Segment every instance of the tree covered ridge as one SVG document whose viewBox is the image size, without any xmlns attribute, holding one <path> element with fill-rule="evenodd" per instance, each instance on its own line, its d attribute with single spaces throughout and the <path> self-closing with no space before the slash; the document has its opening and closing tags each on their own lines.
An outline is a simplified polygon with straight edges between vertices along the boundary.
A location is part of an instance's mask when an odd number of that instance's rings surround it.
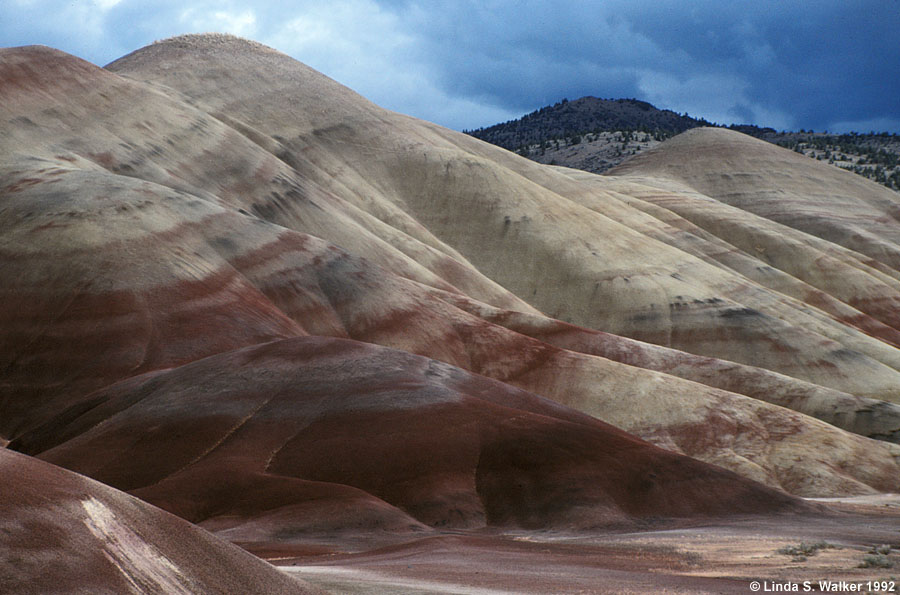
<svg viewBox="0 0 900 595">
<path fill-rule="evenodd" d="M 550 140 L 570 139 L 574 136 L 607 131 L 637 131 L 652 133 L 664 138 L 700 126 L 712 126 L 706 120 L 692 118 L 686 114 L 680 115 L 670 110 L 661 110 L 646 102 L 635 99 L 604 99 L 588 96 L 572 101 L 564 99 L 551 106 L 547 106 L 514 120 L 484 128 L 463 131 L 468 134 L 496 145 L 515 151 L 527 146 Z"/>
</svg>

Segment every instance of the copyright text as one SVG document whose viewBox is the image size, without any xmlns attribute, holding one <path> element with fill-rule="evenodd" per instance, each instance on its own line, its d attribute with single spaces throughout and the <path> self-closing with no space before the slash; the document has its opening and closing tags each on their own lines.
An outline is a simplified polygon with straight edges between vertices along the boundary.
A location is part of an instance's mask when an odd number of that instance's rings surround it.
<svg viewBox="0 0 900 595">
<path fill-rule="evenodd" d="M 806 581 L 800 582 L 754 581 L 750 583 L 750 591 L 763 593 L 818 592 L 845 593 L 862 593 L 866 592 L 885 593 L 895 593 L 897 588 L 896 582 L 888 580 L 882 581 L 841 581 L 820 580 L 816 581 Z"/>
</svg>

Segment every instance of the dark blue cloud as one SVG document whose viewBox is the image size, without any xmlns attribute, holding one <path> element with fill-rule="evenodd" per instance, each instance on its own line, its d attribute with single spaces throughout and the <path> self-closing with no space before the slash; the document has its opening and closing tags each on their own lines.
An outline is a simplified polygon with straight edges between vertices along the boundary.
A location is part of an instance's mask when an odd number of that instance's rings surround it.
<svg viewBox="0 0 900 595">
<path fill-rule="evenodd" d="M 754 92 L 766 101 L 787 106 L 806 127 L 820 130 L 831 127 L 837 122 L 850 120 L 895 119 L 900 132 L 900 38 L 900 3 L 892 1 L 861 1 L 835 4 L 828 14 L 814 13 L 796 21 L 770 23 L 767 33 L 777 51 L 778 67 L 770 84 L 760 76 L 755 81 Z"/>
<path fill-rule="evenodd" d="M 666 107 L 725 122 L 737 120 L 755 124 L 827 129 L 841 122 L 881 120 L 900 129 L 900 2 L 883 0 L 798 2 L 768 1 L 749 3 L 650 1 L 629 1 L 548 3 L 542 2 L 511 2 L 458 5 L 455 11 L 430 20 L 437 3 L 424 10 L 406 7 L 419 18 L 411 19 L 422 34 L 425 56 L 443 87 L 456 94 L 477 94 L 510 109 L 534 108 L 564 96 L 643 97 Z"/>
<path fill-rule="evenodd" d="M 568 96 L 637 97 L 663 107 L 724 123 L 743 122 L 788 129 L 900 129 L 900 0 L 848 0 L 726 2 L 706 0 L 575 0 L 563 2 L 528 0 L 349 0 L 280 2 L 275 0 L 5 0 L 0 23 L 0 45 L 45 43 L 103 65 L 156 39 L 193 31 L 228 31 L 265 42 L 326 73 L 384 106 L 456 128 L 473 128 L 520 115 Z"/>
<path fill-rule="evenodd" d="M 645 42 L 634 38 L 626 23 L 617 23 L 608 13 L 589 2 L 569 4 L 538 2 L 455 3 L 453 12 L 431 19 L 435 11 L 415 7 L 407 17 L 411 28 L 421 31 L 422 59 L 431 67 L 442 87 L 455 93 L 477 95 L 511 109 L 532 109 L 565 97 L 573 98 L 588 94 L 613 97 L 634 96 L 639 90 L 635 66 L 645 60 L 666 61 L 667 57 Z"/>
</svg>

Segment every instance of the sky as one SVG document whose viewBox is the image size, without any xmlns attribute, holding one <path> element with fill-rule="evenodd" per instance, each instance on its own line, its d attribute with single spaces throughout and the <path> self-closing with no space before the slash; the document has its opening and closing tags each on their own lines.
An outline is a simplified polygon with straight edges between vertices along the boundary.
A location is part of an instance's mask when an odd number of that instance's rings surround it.
<svg viewBox="0 0 900 595">
<path fill-rule="evenodd" d="M 35 44 L 52 46 L 102 66 L 153 41 L 185 33 L 226 32 L 259 41 L 300 60 L 384 107 L 456 129 L 472 129 L 512 119 L 557 101 L 591 95 L 603 98 L 637 98 L 661 107 L 722 124 L 745 123 L 785 130 L 900 132 L 900 0 L 452 0 L 0 0 L 0 43 L 2 47 Z"/>
</svg>

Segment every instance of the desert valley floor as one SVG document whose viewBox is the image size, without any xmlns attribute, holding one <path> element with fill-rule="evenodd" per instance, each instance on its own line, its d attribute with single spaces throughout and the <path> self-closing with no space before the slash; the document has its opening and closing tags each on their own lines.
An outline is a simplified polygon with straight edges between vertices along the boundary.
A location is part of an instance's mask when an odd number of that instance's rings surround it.
<svg viewBox="0 0 900 595">
<path fill-rule="evenodd" d="M 535 163 L 466 135 L 383 109 L 283 53 L 250 41 L 222 35 L 193 35 L 156 42 L 102 68 L 42 45 L 0 49 L 0 445 L 0 593 L 741 593 L 798 587 L 885 590 L 900 572 L 900 194 L 863 178 L 725 128 L 692 129 L 634 157 L 603 175 Z"/>
</svg>

